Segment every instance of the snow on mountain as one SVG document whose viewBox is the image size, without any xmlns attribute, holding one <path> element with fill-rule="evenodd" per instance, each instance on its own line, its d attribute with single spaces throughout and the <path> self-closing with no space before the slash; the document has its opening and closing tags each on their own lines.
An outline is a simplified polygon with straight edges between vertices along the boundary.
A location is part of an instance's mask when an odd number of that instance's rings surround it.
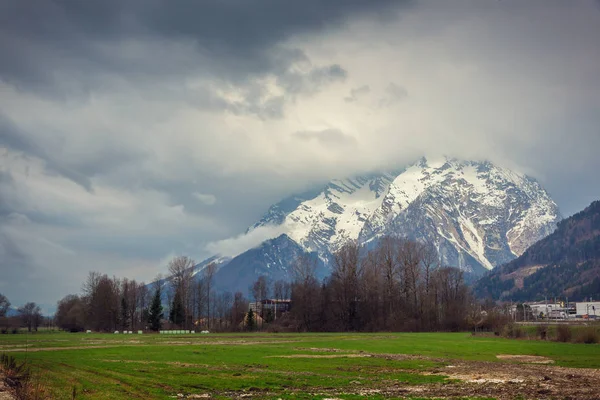
<svg viewBox="0 0 600 400">
<path fill-rule="evenodd" d="M 432 162 L 422 159 L 394 179 L 380 208 L 367 220 L 359 238 L 364 242 L 392 233 L 432 243 L 437 247 L 442 260 L 445 264 L 458 266 L 467 270 L 477 270 L 479 266 L 489 269 L 508 261 L 521 254 L 533 243 L 552 232 L 561 217 L 557 206 L 537 181 L 525 175 L 485 162 L 462 161 L 453 159 L 444 159 Z"/>
<path fill-rule="evenodd" d="M 443 264 L 457 266 L 469 271 L 480 272 L 510 260 L 523 253 L 528 246 L 552 232 L 561 217 L 557 206 L 537 181 L 529 177 L 486 162 L 464 161 L 446 158 L 431 161 L 424 158 L 400 172 L 391 172 L 331 181 L 324 189 L 289 198 L 271 207 L 265 216 L 249 230 L 265 225 L 278 225 L 286 235 L 307 251 L 316 251 L 325 260 L 348 240 L 357 240 L 361 243 L 369 243 L 385 235 L 398 235 L 432 243 L 436 246 Z"/>
<path fill-rule="evenodd" d="M 395 175 L 385 173 L 376 175 L 362 176 L 347 179 L 331 181 L 322 191 L 315 193 L 314 197 L 301 201 L 308 196 L 295 197 L 284 201 L 287 206 L 294 200 L 298 201 L 296 207 L 282 216 L 281 211 L 285 208 L 279 203 L 270 208 L 266 215 L 256 224 L 251 229 L 264 225 L 281 224 L 289 237 L 298 243 L 308 251 L 327 252 L 334 252 L 338 249 L 348 240 L 357 240 L 366 220 L 380 207 L 385 194 Z"/>
</svg>

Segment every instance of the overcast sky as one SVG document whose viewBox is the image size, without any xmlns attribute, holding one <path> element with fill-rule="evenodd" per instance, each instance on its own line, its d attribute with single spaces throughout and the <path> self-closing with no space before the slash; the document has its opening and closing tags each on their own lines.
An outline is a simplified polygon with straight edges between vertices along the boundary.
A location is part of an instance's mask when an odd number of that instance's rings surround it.
<svg viewBox="0 0 600 400">
<path fill-rule="evenodd" d="M 402 165 L 425 154 L 489 160 L 532 175 L 546 187 L 566 215 L 579 211 L 600 195 L 600 2 L 589 0 L 439 0 L 390 1 L 336 0 L 323 1 L 237 0 L 8 0 L 0 2 L 0 290 L 17 306 L 28 300 L 51 305 L 67 293 L 76 293 L 90 270 L 148 281 L 165 269 L 166 259 L 184 253 L 200 261 L 227 239 L 242 234 L 274 201 L 333 178 Z"/>
</svg>

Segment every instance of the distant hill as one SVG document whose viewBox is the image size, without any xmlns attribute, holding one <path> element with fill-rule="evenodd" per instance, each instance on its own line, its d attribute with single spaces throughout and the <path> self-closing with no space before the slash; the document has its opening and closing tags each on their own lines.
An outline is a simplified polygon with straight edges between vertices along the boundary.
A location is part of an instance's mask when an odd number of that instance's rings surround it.
<svg viewBox="0 0 600 400">
<path fill-rule="evenodd" d="M 595 201 L 584 210 L 560 222 L 557 228 L 552 234 L 529 247 L 521 256 L 510 262 L 489 272 L 474 285 L 475 294 L 480 298 L 490 297 L 497 300 L 509 300 L 520 301 L 541 299 L 545 296 L 549 297 L 569 297 L 569 300 L 581 300 L 585 298 L 600 298 L 600 201 Z"/>
</svg>

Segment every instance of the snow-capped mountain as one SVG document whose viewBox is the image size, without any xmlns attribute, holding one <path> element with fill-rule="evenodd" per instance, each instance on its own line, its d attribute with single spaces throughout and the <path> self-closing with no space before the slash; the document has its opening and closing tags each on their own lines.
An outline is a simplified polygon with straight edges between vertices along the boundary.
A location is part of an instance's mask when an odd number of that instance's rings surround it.
<svg viewBox="0 0 600 400">
<path fill-rule="evenodd" d="M 377 174 L 333 181 L 319 192 L 294 197 L 272 206 L 263 218 L 250 229 L 263 225 L 278 225 L 293 240 L 308 251 L 316 251 L 325 259 L 348 240 L 356 240 L 360 243 L 368 243 L 386 235 L 398 235 L 429 242 L 435 244 L 443 264 L 457 266 L 470 271 L 493 268 L 522 254 L 528 246 L 551 233 L 561 217 L 557 206 L 540 184 L 532 178 L 486 162 L 463 161 L 445 158 L 437 161 L 429 161 L 424 158 L 402 171 Z"/>
<path fill-rule="evenodd" d="M 358 240 L 361 231 L 365 223 L 374 212 L 379 209 L 391 183 L 394 179 L 395 175 L 391 173 L 384 173 L 374 175 L 360 176 L 349 179 L 333 180 L 321 190 L 315 191 L 286 199 L 272 206 L 261 220 L 250 229 L 254 229 L 260 226 L 280 225 L 288 236 L 307 250 L 322 253 L 333 253 L 349 240 Z"/>
<path fill-rule="evenodd" d="M 431 243 L 437 248 L 441 263 L 478 274 L 509 261 L 522 254 L 529 246 L 552 232 L 561 218 L 557 205 L 537 181 L 527 176 L 486 162 L 465 161 L 444 158 L 435 162 L 424 158 L 405 169 L 332 181 L 325 186 L 312 191 L 290 197 L 272 206 L 260 220 L 249 228 L 248 232 L 263 226 L 277 227 L 272 230 L 280 235 L 221 263 L 216 279 L 219 288 L 230 290 L 244 290 L 261 274 L 273 279 L 291 279 L 291 266 L 297 256 L 304 252 L 317 254 L 319 258 L 319 276 L 326 276 L 331 259 L 331 255 L 350 239 L 367 246 L 377 243 L 378 239 L 387 235 L 396 235 Z"/>
</svg>

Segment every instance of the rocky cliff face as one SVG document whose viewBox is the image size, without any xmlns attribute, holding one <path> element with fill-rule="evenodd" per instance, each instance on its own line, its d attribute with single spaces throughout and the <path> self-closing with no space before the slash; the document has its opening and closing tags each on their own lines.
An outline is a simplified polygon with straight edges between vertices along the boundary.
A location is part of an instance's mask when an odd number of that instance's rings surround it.
<svg viewBox="0 0 600 400">
<path fill-rule="evenodd" d="M 490 269 L 522 254 L 529 246 L 552 232 L 561 217 L 557 206 L 536 180 L 496 166 L 488 162 L 463 161 L 448 159 L 432 162 L 422 159 L 397 176 L 391 184 L 382 205 L 366 222 L 359 239 L 363 242 L 388 234 L 395 234 L 433 243 L 438 249 L 443 263 L 473 271 L 482 268 Z"/>
</svg>

